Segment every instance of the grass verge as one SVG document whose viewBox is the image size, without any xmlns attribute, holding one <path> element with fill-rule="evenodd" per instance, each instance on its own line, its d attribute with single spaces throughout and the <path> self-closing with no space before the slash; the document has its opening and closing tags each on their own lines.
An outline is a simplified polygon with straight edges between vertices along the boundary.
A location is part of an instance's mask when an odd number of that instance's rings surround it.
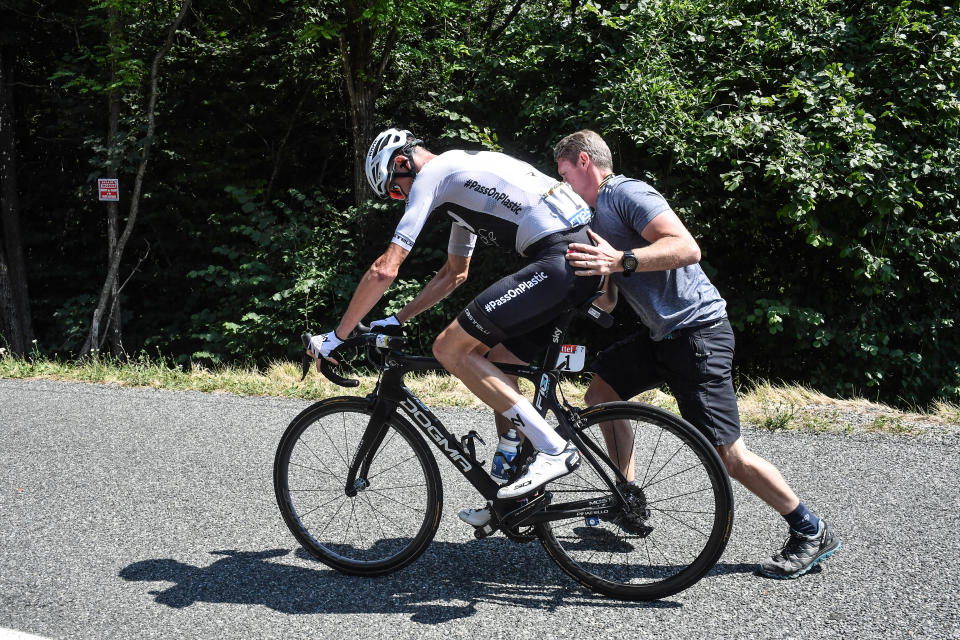
<svg viewBox="0 0 960 640">
<path fill-rule="evenodd" d="M 265 369 L 234 367 L 184 367 L 144 355 L 122 362 L 104 355 L 68 362 L 40 357 L 28 359 L 14 358 L 0 348 L 0 378 L 58 380 L 174 390 L 233 393 L 238 395 L 280 397 L 314 400 L 340 395 L 367 394 L 374 388 L 376 377 L 359 376 L 360 386 L 350 389 L 339 387 L 313 372 L 301 383 L 299 366 L 290 362 L 275 362 Z M 770 431 L 797 431 L 833 433 L 860 431 L 915 435 L 936 424 L 960 425 L 960 406 L 940 401 L 925 413 L 909 413 L 865 400 L 839 400 L 804 387 L 757 382 L 740 392 L 739 405 L 742 422 Z M 412 375 L 406 377 L 407 386 L 429 406 L 480 408 L 485 406 L 458 380 L 450 376 L 434 374 Z M 640 394 L 636 399 L 677 413 L 676 400 L 659 389 Z M 560 386 L 569 403 L 583 407 L 584 385 L 565 380 Z M 528 396 L 532 395 L 533 385 L 522 379 L 521 390 Z"/>
</svg>

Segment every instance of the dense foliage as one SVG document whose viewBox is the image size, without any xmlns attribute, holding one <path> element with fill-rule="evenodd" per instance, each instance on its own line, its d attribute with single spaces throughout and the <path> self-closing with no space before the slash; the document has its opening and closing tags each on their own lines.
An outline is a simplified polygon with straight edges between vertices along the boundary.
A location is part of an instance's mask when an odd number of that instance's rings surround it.
<svg viewBox="0 0 960 640">
<path fill-rule="evenodd" d="M 363 2 L 238 0 L 194 3 L 160 69 L 157 126 L 140 215 L 121 268 L 124 341 L 129 352 L 147 348 L 181 360 L 260 361 L 291 355 L 299 331 L 328 329 L 342 312 L 360 275 L 385 247 L 400 212 L 395 203 L 370 202 L 354 188 L 355 131 L 396 124 L 412 128 L 436 151 L 457 147 L 503 149 L 553 174 L 552 145 L 560 136 L 586 126 L 602 133 L 613 148 L 617 171 L 644 178 L 664 193 L 701 243 L 704 266 L 727 300 L 738 335 L 738 369 L 742 375 L 806 382 L 830 393 L 874 395 L 889 402 L 960 401 L 960 296 L 954 283 L 960 270 L 960 15 L 938 1 L 692 0 L 481 2 L 376 0 Z M 14 105 L 21 220 L 38 350 L 75 354 L 84 340 L 107 266 L 105 213 L 94 192 L 95 179 L 116 165 L 126 198 L 143 141 L 147 66 L 181 3 L 108 0 L 86 2 L 14 0 L 4 19 L 0 43 L 15 60 Z M 445 222 L 424 235 L 377 313 L 390 313 L 412 297 L 444 262 Z M 503 256 L 480 251 L 467 284 L 416 322 L 413 332 L 424 347 L 475 292 L 508 267 Z M 120 154 L 107 148 L 107 103 L 111 91 L 121 99 Z M 599 349 L 619 334 L 596 336 L 585 326 L 578 337 Z M 357 106 L 360 85 L 373 99 L 368 114 Z M 363 61 L 357 42 L 370 42 L 371 59 Z"/>
</svg>

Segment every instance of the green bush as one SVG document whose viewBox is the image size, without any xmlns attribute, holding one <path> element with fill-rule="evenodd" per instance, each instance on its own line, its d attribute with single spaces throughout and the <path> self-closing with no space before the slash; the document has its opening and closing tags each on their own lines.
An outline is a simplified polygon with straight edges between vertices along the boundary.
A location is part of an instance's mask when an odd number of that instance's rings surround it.
<svg viewBox="0 0 960 640">
<path fill-rule="evenodd" d="M 501 147 L 552 172 L 549 143 L 578 127 L 599 129 L 613 146 L 618 171 L 645 178 L 662 191 L 701 242 L 705 268 L 726 298 L 740 339 L 737 366 L 744 375 L 803 382 L 829 393 L 871 396 L 906 404 L 960 399 L 960 343 L 953 328 L 960 302 L 953 280 L 960 271 L 960 239 L 957 195 L 960 191 L 960 20 L 953 9 L 924 2 L 730 1 L 664 0 L 608 6 L 587 1 L 571 16 L 531 5 L 494 43 L 456 44 L 434 40 L 416 73 L 402 76 L 402 94 L 425 95 L 424 113 L 401 112 L 406 123 L 437 145 Z M 318 199 L 296 195 L 292 205 L 277 203 L 266 209 L 248 200 L 239 202 L 246 223 L 229 222 L 248 248 L 230 242 L 221 250 L 227 262 L 194 274 L 224 288 L 230 312 L 212 308 L 195 318 L 215 354 L 268 353 L 289 342 L 288 327 L 312 324 L 327 330 L 340 315 L 362 272 L 387 243 L 398 212 L 390 209 L 379 229 L 355 209 L 338 211 Z M 411 298 L 442 263 L 446 225 L 435 218 L 399 278 L 378 313 L 391 313 Z M 414 324 L 422 350 L 473 294 L 507 267 L 481 250 L 473 261 L 471 282 Z M 385 108 L 407 109 L 399 96 L 386 91 Z M 593 340 L 594 347 L 619 335 L 614 332 Z"/>
<path fill-rule="evenodd" d="M 192 358 L 219 361 L 262 360 L 287 354 L 296 345 L 300 331 L 319 332 L 319 324 L 332 322 L 333 317 L 344 310 L 358 275 L 356 238 L 361 214 L 356 208 L 339 211 L 330 205 L 318 194 L 308 196 L 291 189 L 288 200 L 276 200 L 268 206 L 261 205 L 247 190 L 227 188 L 240 210 L 211 217 L 211 224 L 223 233 L 222 243 L 212 251 L 221 258 L 220 262 L 190 272 L 187 277 L 205 282 L 210 291 L 208 308 L 192 315 L 193 336 L 202 345 Z"/>
<path fill-rule="evenodd" d="M 288 357 L 299 350 L 299 335 L 304 330 L 316 333 L 331 330 L 343 315 L 356 287 L 367 268 L 385 250 L 402 211 L 402 206 L 368 201 L 361 207 L 337 209 L 316 192 L 309 196 L 291 189 L 287 198 L 263 206 L 248 190 L 227 188 L 239 210 L 211 217 L 212 226 L 220 231 L 221 243 L 212 250 L 221 260 L 189 273 L 188 277 L 205 283 L 208 306 L 191 317 L 193 337 L 201 346 L 190 359 L 217 362 L 268 361 L 273 358 Z M 445 221 L 425 231 L 402 267 L 399 276 L 380 304 L 367 316 L 366 322 L 397 312 L 416 295 L 445 260 L 446 235 L 450 225 Z M 415 349 L 426 351 L 436 334 L 450 321 L 473 294 L 465 288 L 422 315 L 410 327 Z M 471 281 L 479 287 L 502 262 L 486 261 L 472 270 Z"/>
<path fill-rule="evenodd" d="M 663 192 L 702 245 L 705 269 L 727 300 L 738 335 L 738 371 L 746 377 L 796 381 L 832 394 L 867 395 L 902 405 L 960 401 L 960 295 L 954 285 L 960 265 L 960 12 L 940 2 L 892 0 L 563 0 L 508 4 L 433 1 L 426 11 L 405 10 L 374 106 L 381 126 L 408 126 L 438 152 L 451 148 L 498 148 L 553 173 L 552 143 L 582 126 L 600 130 L 612 147 L 618 171 L 646 179 Z M 328 331 L 342 313 L 362 273 L 387 245 L 403 207 L 393 202 L 351 207 L 352 117 L 340 43 L 329 34 L 307 37 L 312 28 L 344 27 L 318 9 L 294 3 L 211 3 L 186 26 L 161 70 L 159 122 L 139 220 L 121 268 L 125 343 L 133 353 L 146 346 L 178 358 L 236 362 L 295 356 L 300 331 Z M 103 167 L 104 96 L 86 94 L 71 79 L 86 78 L 105 89 L 112 58 L 97 52 L 107 40 L 105 6 L 77 7 L 60 0 L 37 29 L 30 3 L 19 2 L 10 29 L 22 38 L 14 63 L 22 221 L 35 323 L 41 351 L 76 352 L 84 337 L 106 266 L 104 210 L 86 188 Z M 443 265 L 448 224 L 439 212 L 430 222 L 385 299 L 367 320 L 397 310 Z M 516 263 L 482 247 L 474 257 L 469 282 L 410 326 L 417 348 L 422 351 L 473 295 Z M 157 32 L 133 12 L 129 56 L 153 49 Z M 631 329 L 626 324 L 607 333 L 580 326 L 571 339 L 598 349 Z M 360 17 L 354 27 L 387 28 L 379 8 Z M 128 141 L 139 137 L 134 110 L 124 124 Z"/>
<path fill-rule="evenodd" d="M 663 189 L 704 245 L 707 266 L 730 303 L 731 318 L 741 332 L 740 367 L 746 373 L 807 382 L 831 393 L 875 395 L 896 403 L 960 397 L 960 343 L 953 328 L 960 311 L 960 297 L 953 282 L 960 269 L 960 241 L 957 195 L 960 191 L 960 19 L 955 9 L 931 2 L 767 1 L 727 2 L 665 1 L 639 4 L 613 24 L 628 42 L 598 70 L 595 126 L 627 148 L 620 169 L 644 173 Z"/>
</svg>

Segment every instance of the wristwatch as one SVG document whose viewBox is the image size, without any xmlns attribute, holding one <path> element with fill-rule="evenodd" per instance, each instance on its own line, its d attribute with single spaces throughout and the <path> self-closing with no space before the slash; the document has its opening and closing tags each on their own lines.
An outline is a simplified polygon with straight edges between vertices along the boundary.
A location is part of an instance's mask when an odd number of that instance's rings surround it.
<svg viewBox="0 0 960 640">
<path fill-rule="evenodd" d="M 623 252 L 623 255 L 621 260 L 621 264 L 623 268 L 623 276 L 628 277 L 635 272 L 638 265 L 638 260 L 632 251 L 628 250 Z"/>
</svg>

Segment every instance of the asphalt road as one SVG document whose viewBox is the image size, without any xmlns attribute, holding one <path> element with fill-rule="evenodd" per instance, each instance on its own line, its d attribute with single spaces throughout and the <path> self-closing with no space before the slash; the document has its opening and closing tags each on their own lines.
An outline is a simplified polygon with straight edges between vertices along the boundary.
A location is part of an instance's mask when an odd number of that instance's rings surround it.
<svg viewBox="0 0 960 640">
<path fill-rule="evenodd" d="M 273 497 L 271 470 L 276 444 L 287 423 L 307 404 L 299 401 L 47 382 L 0 380 L 0 627 L 50 638 L 441 638 L 607 638 L 960 638 L 960 428 L 925 436 L 829 435 L 745 432 L 751 448 L 776 463 L 806 503 L 829 520 L 843 539 L 843 550 L 805 578 L 776 582 L 755 575 L 757 563 L 781 544 L 787 529 L 775 514 L 736 484 L 737 513 L 731 542 L 714 571 L 694 587 L 665 601 L 643 604 L 617 602 L 585 592 L 551 563 L 537 542 L 520 546 L 499 536 L 478 542 L 455 515 L 462 506 L 474 506 L 470 487 L 444 469 L 445 510 L 435 543 L 414 565 L 388 577 L 372 579 L 345 577 L 304 556 L 282 522 Z M 451 410 L 437 412 L 451 430 L 493 432 L 492 419 L 480 411 Z"/>
</svg>

